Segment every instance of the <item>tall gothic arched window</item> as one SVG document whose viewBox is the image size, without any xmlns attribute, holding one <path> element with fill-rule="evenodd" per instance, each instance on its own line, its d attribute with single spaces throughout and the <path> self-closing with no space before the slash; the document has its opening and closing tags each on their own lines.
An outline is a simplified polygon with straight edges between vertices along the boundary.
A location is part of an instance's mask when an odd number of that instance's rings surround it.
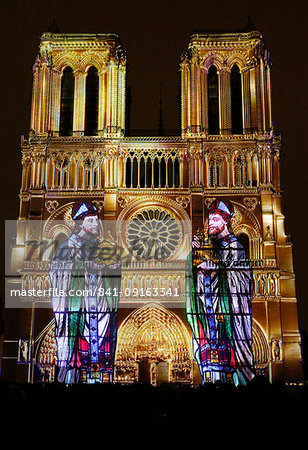
<svg viewBox="0 0 308 450">
<path fill-rule="evenodd" d="M 174 180 L 173 179 L 173 168 L 174 164 L 171 157 L 168 158 L 167 167 L 168 182 L 168 186 L 170 189 L 173 185 Z"/>
<path fill-rule="evenodd" d="M 237 65 L 234 65 L 231 70 L 231 111 L 232 133 L 235 134 L 243 134 L 243 125 L 242 102 L 242 91 L 241 74 L 239 69 Z"/>
<path fill-rule="evenodd" d="M 152 186 L 152 162 L 150 157 L 147 158 L 146 167 L 146 187 L 149 188 Z"/>
<path fill-rule="evenodd" d="M 166 165 L 165 158 L 161 158 L 160 162 L 160 166 L 159 169 L 160 175 L 159 186 L 161 187 L 165 187 L 166 185 Z"/>
<path fill-rule="evenodd" d="M 211 66 L 208 71 L 207 79 L 208 97 L 208 133 L 211 135 L 215 135 L 219 134 L 219 102 L 218 79 L 218 75 L 215 66 Z"/>
<path fill-rule="evenodd" d="M 210 187 L 214 187 L 215 185 L 215 162 L 213 158 L 211 158 L 209 164 L 209 183 Z"/>
<path fill-rule="evenodd" d="M 92 65 L 87 71 L 86 84 L 86 91 L 85 114 L 85 128 L 84 132 L 85 136 L 93 136 L 97 135 L 98 131 L 98 108 L 99 86 L 99 82 L 98 73 L 97 69 Z"/>
<path fill-rule="evenodd" d="M 63 72 L 61 80 L 61 90 L 60 111 L 60 115 L 59 136 L 71 136 L 73 131 L 73 121 L 74 99 L 74 75 L 72 67 L 66 67 Z"/>
<path fill-rule="evenodd" d="M 249 259 L 250 257 L 250 242 L 248 234 L 241 232 L 237 237 L 238 241 L 242 244 L 245 250 L 246 259 Z"/>
<path fill-rule="evenodd" d="M 139 160 L 132 152 L 127 158 L 125 164 L 125 184 L 127 188 L 152 188 L 150 187 L 159 188 L 177 188 L 180 184 L 180 165 L 178 157 L 173 158 L 159 157 L 155 156 L 153 160 L 148 156 L 142 156 Z"/>
<path fill-rule="evenodd" d="M 234 166 L 234 176 L 235 186 L 243 186 L 244 184 L 244 164 L 243 160 L 241 156 L 240 156 L 236 158 Z"/>
<path fill-rule="evenodd" d="M 139 164 L 139 180 L 140 188 L 145 188 L 146 186 L 146 174 L 145 165 L 145 161 L 144 157 L 141 157 Z"/>
<path fill-rule="evenodd" d="M 221 165 L 218 163 L 216 163 L 216 184 L 219 188 L 220 187 L 222 183 L 221 176 Z"/>
<path fill-rule="evenodd" d="M 134 157 L 132 163 L 132 186 L 133 188 L 137 188 L 138 186 L 138 180 L 139 182 L 138 175 L 138 161 L 137 157 Z"/>
<path fill-rule="evenodd" d="M 125 180 L 125 184 L 127 188 L 130 188 L 132 183 L 132 170 L 131 159 L 129 156 L 126 161 L 126 168 L 125 172 L 126 176 Z"/>
<path fill-rule="evenodd" d="M 218 187 L 222 186 L 222 164 L 219 160 L 215 162 L 214 158 L 211 158 L 209 162 L 209 186 L 212 187 Z"/>
<path fill-rule="evenodd" d="M 154 188 L 158 188 L 159 186 L 159 161 L 157 157 L 155 157 L 154 162 L 154 181 L 153 179 Z"/>
</svg>

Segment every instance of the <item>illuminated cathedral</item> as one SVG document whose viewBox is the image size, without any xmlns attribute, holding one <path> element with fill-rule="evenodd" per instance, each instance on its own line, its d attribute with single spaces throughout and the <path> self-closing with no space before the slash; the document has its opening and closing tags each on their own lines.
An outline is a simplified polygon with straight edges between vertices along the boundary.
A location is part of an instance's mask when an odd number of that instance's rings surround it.
<svg viewBox="0 0 308 450">
<path fill-rule="evenodd" d="M 299 382 L 302 378 L 301 349 L 290 236 L 285 234 L 283 213 L 281 209 L 280 160 L 281 137 L 274 133 L 271 106 L 271 61 L 260 31 L 246 29 L 239 32 L 196 32 L 190 36 L 187 47 L 179 58 L 181 81 L 181 132 L 179 136 L 134 137 L 126 135 L 126 55 L 117 34 L 66 34 L 47 32 L 41 36 L 39 52 L 34 64 L 30 132 L 21 140 L 22 168 L 19 217 L 11 251 L 11 265 L 18 276 L 8 280 L 8 287 L 48 287 L 48 260 L 29 261 L 26 257 L 28 245 L 39 234 L 37 230 L 43 224 L 42 234 L 46 242 L 56 238 L 61 242 L 70 235 L 72 224 L 71 210 L 76 200 L 90 202 L 96 206 L 102 221 L 111 224 L 111 238 L 125 250 L 140 237 L 137 218 L 143 218 L 154 225 L 156 243 L 164 244 L 162 229 L 172 235 L 168 248 L 168 257 L 163 263 L 151 258 L 146 269 L 138 259 L 122 269 L 122 291 L 129 294 L 122 297 L 119 312 L 117 347 L 114 366 L 114 381 L 119 383 L 146 382 L 158 385 L 164 382 L 177 382 L 197 386 L 201 378 L 191 349 L 191 331 L 187 322 L 183 300 L 183 259 L 190 252 L 192 234 L 206 227 L 209 205 L 215 200 L 230 200 L 234 206 L 232 228 L 237 238 L 244 246 L 253 266 L 253 350 L 255 371 L 273 381 Z M 23 296 L 26 306 L 5 308 L 5 330 L 1 377 L 20 382 L 51 382 L 55 381 L 56 351 L 53 310 Z M 133 296 L 133 289 L 147 289 L 154 285 L 166 290 L 161 298 Z M 171 218 L 174 225 L 169 229 L 165 217 Z M 29 232 L 29 221 L 35 225 Z"/>
</svg>

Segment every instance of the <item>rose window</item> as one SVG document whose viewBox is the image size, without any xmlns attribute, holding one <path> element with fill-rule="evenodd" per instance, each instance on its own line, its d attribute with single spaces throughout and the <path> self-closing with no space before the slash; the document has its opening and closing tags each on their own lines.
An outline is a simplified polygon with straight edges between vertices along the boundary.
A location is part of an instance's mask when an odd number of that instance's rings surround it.
<svg viewBox="0 0 308 450">
<path fill-rule="evenodd" d="M 178 220 L 170 213 L 166 211 L 158 209 L 149 209 L 137 213 L 130 221 L 127 228 L 127 241 L 131 250 L 135 256 L 141 259 L 167 259 L 177 250 L 182 238 L 181 228 Z"/>
</svg>

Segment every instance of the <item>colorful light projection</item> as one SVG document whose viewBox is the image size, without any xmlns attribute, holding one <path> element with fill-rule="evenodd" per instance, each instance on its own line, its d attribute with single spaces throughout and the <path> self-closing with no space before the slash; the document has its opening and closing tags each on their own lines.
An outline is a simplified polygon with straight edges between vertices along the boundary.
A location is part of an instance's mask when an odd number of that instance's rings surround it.
<svg viewBox="0 0 308 450">
<path fill-rule="evenodd" d="M 75 384 L 80 381 L 88 383 L 103 382 L 112 382 L 114 361 L 117 333 L 117 318 L 118 296 L 113 294 L 119 291 L 121 277 L 120 272 L 120 262 L 117 258 L 117 252 L 113 252 L 113 258 L 108 260 L 102 260 L 102 242 L 98 239 L 100 226 L 97 207 L 90 203 L 76 203 L 72 210 L 72 217 L 75 223 L 75 228 L 69 238 L 59 245 L 56 255 L 51 264 L 50 278 L 53 290 L 56 294 L 52 298 L 52 303 L 55 320 L 55 335 L 57 347 L 57 364 L 58 368 L 57 381 L 69 384 Z M 60 296 L 62 291 L 66 295 Z"/>
<path fill-rule="evenodd" d="M 192 329 L 193 341 L 193 352 L 201 374 L 203 383 L 221 381 L 237 384 L 245 384 L 254 377 L 252 345 L 252 313 L 251 302 L 253 290 L 253 278 L 250 263 L 246 258 L 245 249 L 233 234 L 231 226 L 231 220 L 234 210 L 232 202 L 215 200 L 209 207 L 208 235 L 197 232 L 193 239 L 191 252 L 187 260 L 186 291 L 186 307 L 187 319 Z"/>
</svg>

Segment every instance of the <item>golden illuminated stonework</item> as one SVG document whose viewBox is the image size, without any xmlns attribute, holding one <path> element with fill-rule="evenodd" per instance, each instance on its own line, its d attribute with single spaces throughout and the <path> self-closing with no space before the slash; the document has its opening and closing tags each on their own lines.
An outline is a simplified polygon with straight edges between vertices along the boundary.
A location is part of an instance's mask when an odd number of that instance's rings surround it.
<svg viewBox="0 0 308 450">
<path fill-rule="evenodd" d="M 215 199 L 228 199 L 233 203 L 235 211 L 232 225 L 235 235 L 244 246 L 253 266 L 254 290 L 252 303 L 255 368 L 273 381 L 299 382 L 302 377 L 300 339 L 290 237 L 285 234 L 281 197 L 279 163 L 282 138 L 274 133 L 271 108 L 271 62 L 260 31 L 238 33 L 194 33 L 180 59 L 181 89 L 181 135 L 166 137 L 130 137 L 125 135 L 125 99 L 126 57 L 118 36 L 114 34 L 71 34 L 43 33 L 38 54 L 34 64 L 31 118 L 29 135 L 22 138 L 22 175 L 17 238 L 13 251 L 15 263 L 19 261 L 23 286 L 48 286 L 48 267 L 43 262 L 35 267 L 30 264 L 23 265 L 25 242 L 29 237 L 23 227 L 26 219 L 44 221 L 43 236 L 47 240 L 58 238 L 62 242 L 72 230 L 71 208 L 76 199 L 90 201 L 97 206 L 101 220 L 116 223 L 116 234 L 110 237 L 125 249 L 130 245 L 136 254 L 143 255 L 148 251 L 165 251 L 166 266 L 156 261 L 147 273 L 138 260 L 122 271 L 122 289 L 161 287 L 184 290 L 183 269 L 180 263 L 190 253 L 192 233 L 206 229 L 209 204 Z M 199 384 L 200 376 L 192 355 L 190 329 L 186 320 L 182 297 L 162 297 L 158 302 L 127 297 L 127 307 L 120 308 L 115 374 L 115 381 L 126 383 L 145 380 L 155 384 L 165 381 Z M 3 358 L 3 376 L 9 378 L 48 381 L 54 380 L 55 348 L 53 337 L 53 315 L 51 309 L 39 310 L 22 310 L 18 321 L 10 321 L 10 310 L 5 311 L 11 328 L 9 333 L 17 343 L 21 336 L 32 344 L 29 362 L 15 369 Z M 11 356 L 5 351 L 10 339 L 5 336 L 4 355 Z"/>
</svg>

